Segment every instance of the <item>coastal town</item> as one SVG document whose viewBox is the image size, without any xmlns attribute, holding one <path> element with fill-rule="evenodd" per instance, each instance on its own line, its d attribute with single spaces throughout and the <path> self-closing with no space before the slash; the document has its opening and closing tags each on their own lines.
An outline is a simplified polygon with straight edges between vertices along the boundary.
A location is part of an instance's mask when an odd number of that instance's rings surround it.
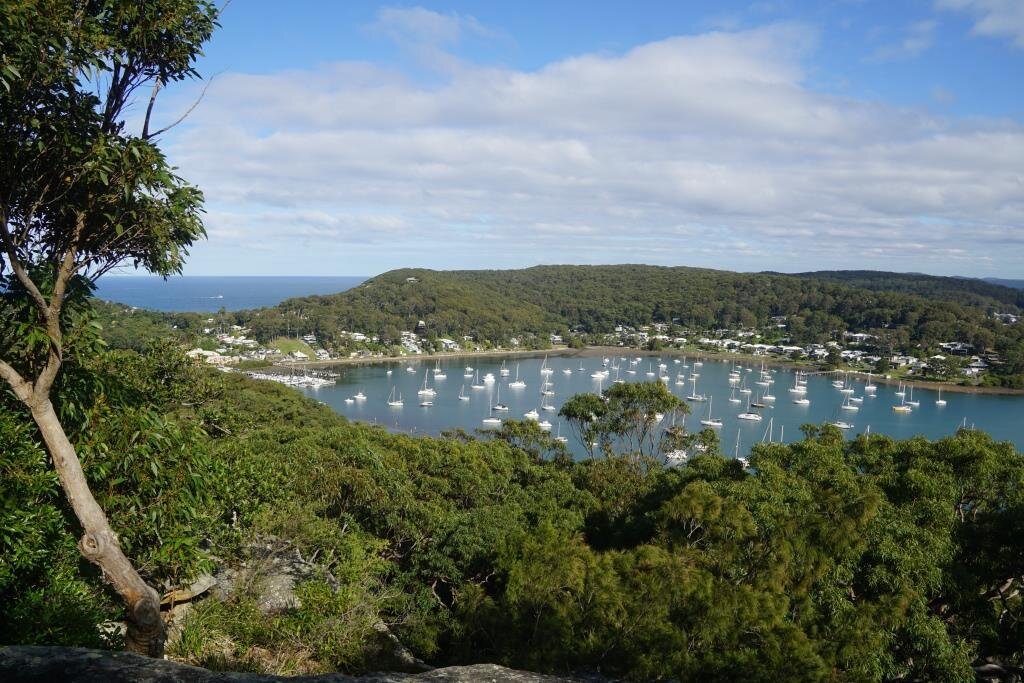
<svg viewBox="0 0 1024 683">
<path fill-rule="evenodd" d="M 821 343 L 795 344 L 786 334 L 786 316 L 776 316 L 767 327 L 693 331 L 672 324 L 656 322 L 638 327 L 619 325 L 605 334 L 585 334 L 579 329 L 568 335 L 560 334 L 515 336 L 498 343 L 466 336 L 454 339 L 432 335 L 423 320 L 411 331 L 401 331 L 397 345 L 382 343 L 378 335 L 366 332 L 344 331 L 327 341 L 312 333 L 264 341 L 254 338 L 250 329 L 239 325 L 215 325 L 215 318 L 208 318 L 196 345 L 187 355 L 222 369 L 244 369 L 261 378 L 296 384 L 329 382 L 331 373 L 322 370 L 332 364 L 488 353 L 562 352 L 590 347 L 630 349 L 645 352 L 688 353 L 693 355 L 749 357 L 798 366 L 871 372 L 903 379 L 974 385 L 1000 360 L 994 352 L 975 349 L 970 343 L 956 340 L 941 342 L 935 349 L 886 349 L 874 333 L 845 331 L 834 333 L 835 339 Z M 1010 314 L 994 314 L 1002 324 L 1018 324 L 1017 317 Z M 295 378 L 294 367 L 307 367 L 302 377 Z M 308 367 L 320 368 L 311 375 Z M 268 372 L 256 372 L 265 368 L 275 368 Z"/>
</svg>

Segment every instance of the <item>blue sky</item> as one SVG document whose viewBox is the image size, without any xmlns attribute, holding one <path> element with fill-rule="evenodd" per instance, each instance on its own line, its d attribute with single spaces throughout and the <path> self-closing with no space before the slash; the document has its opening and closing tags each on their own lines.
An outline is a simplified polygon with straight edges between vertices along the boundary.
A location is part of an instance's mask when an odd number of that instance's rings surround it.
<svg viewBox="0 0 1024 683">
<path fill-rule="evenodd" d="M 452 2 L 405 5 L 356 2 L 234 2 L 229 5 L 199 67 L 213 81 L 195 113 L 163 140 L 172 161 L 207 193 L 209 239 L 195 246 L 185 274 L 370 275 L 396 267 L 505 268 L 547 263 L 650 263 L 750 270 L 862 268 L 1024 278 L 1024 3 L 1019 0 L 841 0 L 817 2 Z M 200 83 L 170 91 L 161 106 L 168 119 L 195 97 Z"/>
</svg>

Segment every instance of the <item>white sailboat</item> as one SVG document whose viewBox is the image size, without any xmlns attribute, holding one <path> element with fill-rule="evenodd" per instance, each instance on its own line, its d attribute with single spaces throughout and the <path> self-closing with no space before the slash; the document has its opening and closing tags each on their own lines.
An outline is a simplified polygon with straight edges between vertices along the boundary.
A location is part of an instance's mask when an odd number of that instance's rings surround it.
<svg viewBox="0 0 1024 683">
<path fill-rule="evenodd" d="M 872 373 L 869 371 L 866 385 L 864 387 L 864 393 L 872 393 L 877 390 L 877 386 L 872 383 Z"/>
<path fill-rule="evenodd" d="M 557 442 L 564 444 L 568 442 L 568 438 L 561 436 L 560 431 L 561 422 L 559 422 L 558 427 L 556 434 L 554 438 Z"/>
<path fill-rule="evenodd" d="M 516 379 L 508 384 L 509 387 L 515 389 L 526 388 L 526 382 L 519 379 L 519 365 L 517 362 L 516 373 Z"/>
<path fill-rule="evenodd" d="M 469 396 L 465 394 L 465 385 L 462 385 L 462 387 L 460 387 L 460 392 L 457 398 L 461 401 L 467 401 L 471 398 Z"/>
<path fill-rule="evenodd" d="M 913 397 L 913 384 L 910 384 L 910 395 L 906 403 L 912 407 L 916 408 L 920 406 L 920 401 L 916 401 Z"/>
<path fill-rule="evenodd" d="M 475 378 L 471 388 L 475 390 L 478 390 L 486 388 L 486 385 L 480 381 L 479 376 L 479 370 L 475 370 Z"/>
<path fill-rule="evenodd" d="M 432 397 L 436 395 L 436 391 L 428 386 L 428 375 L 425 370 L 423 384 L 421 388 L 417 393 L 421 396 L 425 396 Z"/>
<path fill-rule="evenodd" d="M 396 407 L 400 407 L 404 405 L 404 403 L 399 392 L 397 399 L 395 396 L 395 387 L 392 387 L 391 393 L 389 396 L 387 403 L 389 406 Z"/>
<path fill-rule="evenodd" d="M 509 410 L 508 406 L 500 402 L 500 384 L 497 389 L 496 400 L 495 404 L 492 406 L 492 410 L 497 411 L 507 411 Z"/>
<path fill-rule="evenodd" d="M 696 390 L 696 386 L 697 376 L 692 374 L 690 380 L 692 384 L 691 394 L 685 398 L 691 401 L 702 402 L 706 400 L 705 395 L 697 394 Z"/>
<path fill-rule="evenodd" d="M 935 405 L 941 407 L 946 405 L 947 401 L 942 398 L 942 391 L 941 386 L 938 390 L 938 397 L 935 402 Z"/>
<path fill-rule="evenodd" d="M 500 376 L 504 377 L 509 376 L 510 372 L 506 365 L 506 363 L 503 359 L 499 372 Z"/>
<path fill-rule="evenodd" d="M 741 401 L 736 395 L 736 389 L 737 388 L 733 387 L 730 394 L 729 399 L 728 399 L 730 403 L 740 403 Z"/>
<path fill-rule="evenodd" d="M 489 409 L 488 416 L 483 419 L 482 422 L 485 426 L 490 427 L 496 427 L 502 425 L 502 420 L 494 415 L 493 413 L 495 409 L 493 405 L 489 405 Z"/>
<path fill-rule="evenodd" d="M 713 397 L 709 397 L 708 404 L 709 402 L 707 415 L 705 419 L 700 420 L 700 424 L 709 427 L 723 427 L 723 420 L 712 417 L 712 411 Z"/>
</svg>

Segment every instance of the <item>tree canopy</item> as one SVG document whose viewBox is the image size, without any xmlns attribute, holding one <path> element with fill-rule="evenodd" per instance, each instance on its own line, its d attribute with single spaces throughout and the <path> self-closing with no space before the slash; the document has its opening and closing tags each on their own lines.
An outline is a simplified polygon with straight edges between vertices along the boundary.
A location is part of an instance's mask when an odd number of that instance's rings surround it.
<svg viewBox="0 0 1024 683">
<path fill-rule="evenodd" d="M 157 95 L 166 85 L 195 76 L 194 61 L 215 27 L 216 9 L 204 0 L 164 0 L 142 3 L 119 0 L 26 0 L 0 6 L 0 169 L 0 310 L 6 323 L 0 337 L 0 377 L 32 417 L 53 460 L 56 473 L 83 531 L 79 549 L 90 560 L 99 565 L 128 605 L 128 644 L 133 650 L 162 654 L 163 629 L 156 592 L 146 585 L 122 552 L 121 544 L 91 492 L 77 453 L 65 430 L 51 396 L 65 359 L 73 356 L 72 347 L 92 338 L 87 300 L 92 279 L 124 263 L 162 275 L 180 272 L 188 246 L 204 234 L 201 220 L 202 194 L 175 174 L 155 141 L 168 126 L 158 127 L 154 117 Z M 129 108 L 144 102 L 144 112 L 136 131 L 129 124 Z"/>
</svg>

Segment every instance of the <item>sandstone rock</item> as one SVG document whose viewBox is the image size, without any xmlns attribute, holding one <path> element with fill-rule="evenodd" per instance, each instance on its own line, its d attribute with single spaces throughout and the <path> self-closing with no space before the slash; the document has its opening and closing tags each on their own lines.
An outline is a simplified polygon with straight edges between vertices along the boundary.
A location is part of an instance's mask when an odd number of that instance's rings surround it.
<svg viewBox="0 0 1024 683">
<path fill-rule="evenodd" d="M 419 674 L 396 673 L 377 673 L 360 676 L 337 674 L 291 678 L 234 672 L 217 672 L 164 660 L 151 659 L 128 653 L 72 648 L 29 646 L 0 647 L 0 680 L 10 683 L 52 683 L 64 681 L 87 683 L 172 683 L 266 683 L 284 681 L 299 683 L 427 683 L 435 682 L 456 683 L 556 683 L 576 681 L 580 679 L 544 675 L 514 670 L 490 664 L 442 668 Z"/>
<path fill-rule="evenodd" d="M 189 601 L 205 593 L 218 583 L 216 579 L 208 574 L 204 574 L 197 578 L 190 586 L 170 591 L 164 594 L 161 600 L 162 605 L 176 604 Z"/>
</svg>

